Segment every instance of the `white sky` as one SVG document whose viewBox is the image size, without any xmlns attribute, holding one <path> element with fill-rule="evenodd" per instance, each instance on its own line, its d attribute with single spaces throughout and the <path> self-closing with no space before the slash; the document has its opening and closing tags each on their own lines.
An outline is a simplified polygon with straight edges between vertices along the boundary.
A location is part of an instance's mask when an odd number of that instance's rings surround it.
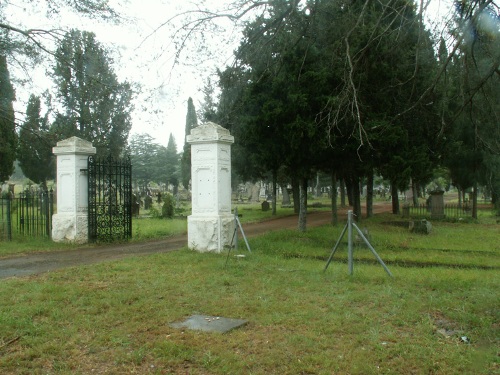
<svg viewBox="0 0 500 375">
<path fill-rule="evenodd" d="M 160 26 L 172 17 L 187 10 L 193 10 L 198 7 L 192 2 L 175 0 L 111 0 L 110 2 L 120 14 L 128 20 L 117 26 L 107 22 L 90 22 L 68 13 L 56 19 L 46 20 L 43 8 L 24 11 L 25 1 L 19 0 L 11 0 L 9 23 L 20 28 L 30 28 L 51 29 L 59 26 L 94 32 L 101 44 L 112 49 L 113 67 L 120 81 L 136 82 L 142 86 L 143 91 L 134 102 L 135 108 L 132 119 L 132 129 L 130 134 L 148 133 L 160 144 L 167 146 L 169 134 L 173 134 L 179 150 L 183 147 L 188 98 L 192 96 L 197 111 L 201 108 L 203 97 L 202 89 L 208 76 L 214 74 L 216 67 L 223 68 L 230 60 L 239 33 L 234 31 L 228 21 L 223 25 L 227 31 L 207 36 L 209 45 L 205 41 L 202 46 L 209 47 L 200 52 L 197 48 L 202 36 L 196 35 L 189 41 L 177 64 L 174 64 L 175 48 L 171 36 L 175 26 Z M 47 89 L 52 88 L 52 81 L 45 76 L 45 69 L 41 68 L 33 74 L 33 84 L 25 89 L 16 86 L 17 98 L 16 111 L 25 112 L 27 99 L 31 93 L 40 94 Z M 220 7 L 225 1 L 209 0 Z M 194 61 L 187 57 L 195 55 L 199 57 Z M 10 72 L 18 75 L 24 72 Z M 180 18 L 174 22 L 180 22 Z"/>
<path fill-rule="evenodd" d="M 216 67 L 222 68 L 231 61 L 232 51 L 237 47 L 241 33 L 228 21 L 221 20 L 219 24 L 221 28 L 217 33 L 199 34 L 193 36 L 179 59 L 179 64 L 174 66 L 175 46 L 172 42 L 172 33 L 175 29 L 175 25 L 158 28 L 162 23 L 187 10 L 193 10 L 205 3 L 212 4 L 211 9 L 224 7 L 226 0 L 198 0 L 194 1 L 174 0 L 109 0 L 118 12 L 129 20 L 118 26 L 103 22 L 99 23 L 77 18 L 74 14 L 65 14 L 56 19 L 46 20 L 42 3 L 35 9 L 30 5 L 25 12 L 26 0 L 10 0 L 11 5 L 7 10 L 12 12 L 8 19 L 9 23 L 20 28 L 30 28 L 51 29 L 55 27 L 74 28 L 94 32 L 99 42 L 113 50 L 112 56 L 115 61 L 113 67 L 120 81 L 136 82 L 142 85 L 143 92 L 134 103 L 135 109 L 133 114 L 131 135 L 138 133 L 149 133 L 159 144 L 166 145 L 170 132 L 174 135 L 179 151 L 183 147 L 185 136 L 184 132 L 188 97 L 193 98 L 196 109 L 200 109 L 203 98 L 202 90 L 207 77 L 215 72 Z M 18 100 L 15 105 L 18 112 L 25 112 L 27 99 L 31 93 L 40 94 L 47 89 L 52 88 L 52 81 L 45 76 L 45 70 L 41 68 L 33 74 L 33 85 L 25 90 L 16 87 Z M 439 17 L 446 16 L 449 11 L 450 0 L 430 0 L 428 16 Z M 20 71 L 13 74 L 25 74 Z M 198 56 L 194 61 L 191 56 Z M 216 83 L 215 76 L 211 82 Z M 173 23 L 181 21 L 177 18 Z"/>
</svg>

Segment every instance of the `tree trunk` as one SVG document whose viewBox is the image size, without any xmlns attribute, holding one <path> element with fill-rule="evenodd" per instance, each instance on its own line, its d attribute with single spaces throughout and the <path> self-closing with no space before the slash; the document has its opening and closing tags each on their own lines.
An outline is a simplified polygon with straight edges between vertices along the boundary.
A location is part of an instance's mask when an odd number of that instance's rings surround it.
<svg viewBox="0 0 500 375">
<path fill-rule="evenodd" d="M 283 206 L 290 205 L 291 203 L 290 196 L 287 189 L 286 185 L 281 185 L 282 193 L 282 204 Z"/>
<path fill-rule="evenodd" d="M 359 183 L 359 178 L 355 177 L 357 178 L 353 178 L 351 191 L 352 195 L 352 200 L 353 212 L 355 221 L 360 222 L 362 218 L 361 203 L 361 197 Z"/>
<path fill-rule="evenodd" d="M 345 179 L 343 178 L 341 178 L 340 183 L 340 189 L 341 203 L 341 207 L 346 207 L 346 188 Z"/>
<path fill-rule="evenodd" d="M 316 198 L 320 198 L 321 197 L 321 193 L 320 178 L 319 172 L 317 172 L 316 175 L 316 179 L 315 194 Z"/>
<path fill-rule="evenodd" d="M 300 206 L 298 226 L 299 231 L 304 232 L 306 231 L 307 211 L 307 178 L 304 178 L 299 185 Z"/>
<path fill-rule="evenodd" d="M 463 207 L 462 190 L 459 188 L 457 188 L 458 192 L 458 207 L 461 208 Z"/>
<path fill-rule="evenodd" d="M 346 192 L 348 203 L 349 206 L 354 207 L 353 196 L 353 185 L 351 176 L 344 178 L 344 180 L 346 188 Z M 360 188 L 356 189 L 359 190 L 359 189 Z"/>
<path fill-rule="evenodd" d="M 391 183 L 391 189 L 392 209 L 392 213 L 395 214 L 399 214 L 400 212 L 399 203 L 398 190 L 395 184 L 393 183 Z"/>
<path fill-rule="evenodd" d="M 367 178 L 367 185 L 366 206 L 366 212 L 367 218 L 369 218 L 373 216 L 373 189 L 374 177 L 373 173 L 370 173 Z"/>
<path fill-rule="evenodd" d="M 413 203 L 414 206 L 418 206 L 418 199 L 419 195 L 418 190 L 418 182 L 414 182 L 416 181 L 412 179 L 412 185 Z"/>
<path fill-rule="evenodd" d="M 272 175 L 272 215 L 276 215 L 277 214 L 276 210 L 277 192 L 277 171 L 275 170 L 273 170 Z"/>
<path fill-rule="evenodd" d="M 478 196 L 477 191 L 478 187 L 477 185 L 477 181 L 474 181 L 474 183 L 472 191 L 472 218 L 477 219 L 478 217 L 477 196 Z"/>
<path fill-rule="evenodd" d="M 299 187 L 300 183 L 297 178 L 292 178 L 292 190 L 294 209 L 294 213 L 298 214 L 300 211 L 300 189 Z"/>
<path fill-rule="evenodd" d="M 337 200 L 337 179 L 336 174 L 334 171 L 331 176 L 331 184 L 332 188 L 331 197 L 331 205 L 332 213 L 331 224 L 335 226 L 338 222 Z"/>
</svg>

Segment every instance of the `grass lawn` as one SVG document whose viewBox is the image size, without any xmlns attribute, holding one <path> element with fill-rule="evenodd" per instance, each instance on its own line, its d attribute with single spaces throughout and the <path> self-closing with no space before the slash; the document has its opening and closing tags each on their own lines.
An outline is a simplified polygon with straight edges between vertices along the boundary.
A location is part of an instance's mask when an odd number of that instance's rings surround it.
<svg viewBox="0 0 500 375">
<path fill-rule="evenodd" d="M 394 276 L 390 279 L 365 246 L 355 246 L 354 275 L 348 276 L 346 247 L 343 243 L 325 272 L 325 263 L 344 225 L 313 228 L 304 233 L 291 230 L 283 230 L 250 239 L 252 254 L 247 253 L 243 244 L 239 247 L 245 258 L 230 257 L 225 268 L 226 254 L 201 254 L 185 249 L 179 251 L 57 271 L 37 276 L 1 280 L 0 288 L 0 374 L 122 374 L 126 373 L 177 374 L 500 374 L 500 308 L 498 291 L 500 284 L 500 226 L 486 214 L 478 223 L 458 223 L 436 222 L 430 235 L 416 235 L 395 224 L 393 215 L 378 215 L 359 224 L 370 233 L 371 242 Z M 249 320 L 247 325 L 225 334 L 175 329 L 169 325 L 193 314 L 202 314 Z"/>
</svg>

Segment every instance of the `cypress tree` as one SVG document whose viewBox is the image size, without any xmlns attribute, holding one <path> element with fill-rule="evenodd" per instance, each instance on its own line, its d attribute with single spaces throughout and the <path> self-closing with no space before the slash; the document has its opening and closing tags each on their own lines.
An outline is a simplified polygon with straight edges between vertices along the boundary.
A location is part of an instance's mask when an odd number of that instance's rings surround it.
<svg viewBox="0 0 500 375">
<path fill-rule="evenodd" d="M 10 80 L 10 76 L 7 65 L 7 60 L 5 56 L 0 55 L 0 182 L 7 181 L 14 171 L 14 163 L 16 156 L 17 140 L 17 136 L 15 128 L 15 119 L 13 106 L 13 102 L 15 99 L 15 92 Z"/>
<path fill-rule="evenodd" d="M 188 189 L 190 178 L 191 180 L 191 149 L 189 144 L 185 140 L 184 144 L 182 157 L 181 162 L 181 171 L 182 183 L 185 188 Z M 191 96 L 188 100 L 188 105 L 186 119 L 185 134 L 186 138 L 190 133 L 192 129 L 198 126 L 196 111 Z"/>
<path fill-rule="evenodd" d="M 49 137 L 49 132 L 47 119 L 40 116 L 41 108 L 40 96 L 31 95 L 29 99 L 26 111 L 26 120 L 21 127 L 19 141 L 18 156 L 19 164 L 25 176 L 34 182 L 46 186 L 46 181 L 55 176 L 55 168 L 52 153 L 52 143 Z"/>
</svg>

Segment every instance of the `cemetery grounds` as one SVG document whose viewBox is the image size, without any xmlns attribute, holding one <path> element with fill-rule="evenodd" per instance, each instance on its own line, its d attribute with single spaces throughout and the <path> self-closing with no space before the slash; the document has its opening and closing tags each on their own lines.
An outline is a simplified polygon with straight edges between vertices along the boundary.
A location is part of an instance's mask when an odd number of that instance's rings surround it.
<svg viewBox="0 0 500 375">
<path fill-rule="evenodd" d="M 293 228 L 278 229 L 248 238 L 252 252 L 248 252 L 240 236 L 238 254 L 201 254 L 185 249 L 57 270 L 33 276 L 3 279 L 0 286 L 0 373 L 5 374 L 116 374 L 132 373 L 171 374 L 487 374 L 500 373 L 500 308 L 498 291 L 500 282 L 500 224 L 489 207 L 483 207 L 478 220 L 435 221 L 429 235 L 411 233 L 401 223 L 401 217 L 385 213 L 360 221 L 359 226 L 368 232 L 371 243 L 394 276 L 390 278 L 363 243 L 355 243 L 353 275 L 348 274 L 346 243 L 342 242 L 329 267 L 325 270 L 326 261 L 345 224 L 343 215 L 336 226 L 326 223 L 301 233 Z M 171 324 L 194 314 L 243 319 L 248 324 L 224 334 L 175 328 Z M 144 241 L 159 236 L 171 236 L 186 230 L 184 224 L 147 218 L 135 221 L 135 236 Z M 255 206 L 247 205 L 241 208 L 243 223 L 270 216 Z M 47 245 L 19 244 L 20 253 L 47 251 Z M 285 217 L 292 213 L 280 208 L 278 213 Z M 176 227 L 166 234 L 162 228 L 169 225 Z M 315 208 L 318 214 L 329 209 L 325 208 Z M 271 229 L 275 220 L 265 223 Z"/>
</svg>

